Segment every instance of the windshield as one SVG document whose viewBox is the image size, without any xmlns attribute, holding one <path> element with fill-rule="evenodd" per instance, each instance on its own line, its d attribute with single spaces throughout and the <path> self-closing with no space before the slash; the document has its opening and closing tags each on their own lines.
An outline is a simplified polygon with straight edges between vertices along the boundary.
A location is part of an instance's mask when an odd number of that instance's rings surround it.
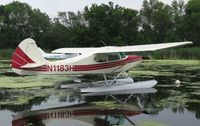
<svg viewBox="0 0 200 126">
<path fill-rule="evenodd" d="M 106 53 L 96 54 L 96 56 L 94 58 L 95 61 L 98 62 L 106 62 L 119 60 L 126 57 L 125 53 L 120 53 L 116 52 L 118 53 Z"/>
<path fill-rule="evenodd" d="M 108 61 L 113 61 L 121 59 L 120 58 L 119 53 L 108 53 L 107 55 Z"/>
</svg>

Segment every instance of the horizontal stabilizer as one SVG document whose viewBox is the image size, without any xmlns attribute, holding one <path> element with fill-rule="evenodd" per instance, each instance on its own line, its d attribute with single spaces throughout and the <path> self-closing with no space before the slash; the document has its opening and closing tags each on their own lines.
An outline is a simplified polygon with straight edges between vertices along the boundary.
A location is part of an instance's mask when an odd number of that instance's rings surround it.
<svg viewBox="0 0 200 126">
<path fill-rule="evenodd" d="M 45 65 L 45 63 L 29 63 L 20 67 L 23 68 L 34 68 L 39 67 L 43 65 Z"/>
</svg>

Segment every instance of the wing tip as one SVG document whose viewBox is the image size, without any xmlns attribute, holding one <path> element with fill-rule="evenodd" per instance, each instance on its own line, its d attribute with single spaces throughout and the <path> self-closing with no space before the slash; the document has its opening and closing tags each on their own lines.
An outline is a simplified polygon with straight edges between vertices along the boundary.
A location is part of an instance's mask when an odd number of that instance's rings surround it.
<svg viewBox="0 0 200 126">
<path fill-rule="evenodd" d="M 193 42 L 192 41 L 188 41 L 188 44 L 193 44 Z"/>
</svg>

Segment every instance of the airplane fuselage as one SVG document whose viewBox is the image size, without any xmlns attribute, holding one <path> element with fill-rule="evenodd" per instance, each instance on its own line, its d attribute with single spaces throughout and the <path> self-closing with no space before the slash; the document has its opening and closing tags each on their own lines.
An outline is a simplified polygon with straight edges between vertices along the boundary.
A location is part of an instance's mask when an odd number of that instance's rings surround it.
<svg viewBox="0 0 200 126">
<path fill-rule="evenodd" d="M 72 75 L 92 74 L 107 73 L 112 73 L 124 71 L 127 71 L 134 67 L 141 62 L 142 58 L 141 56 L 127 56 L 123 55 L 122 57 L 119 53 L 115 53 L 109 54 L 112 56 L 110 56 L 106 54 L 96 55 L 92 55 L 87 57 L 81 55 L 76 57 L 58 61 L 54 62 L 47 62 L 43 65 L 36 67 L 22 68 L 21 66 L 29 60 L 29 62 L 34 63 L 34 61 L 30 59 L 28 59 L 26 54 L 21 50 L 14 54 L 12 64 L 12 69 L 17 73 L 22 75 L 26 75 L 47 74 L 54 74 L 61 75 L 59 74 Z M 22 56 L 20 56 L 16 53 L 18 53 Z M 19 61 L 15 61 L 15 59 L 17 60 Z M 111 58 L 116 57 L 113 59 Z"/>
</svg>

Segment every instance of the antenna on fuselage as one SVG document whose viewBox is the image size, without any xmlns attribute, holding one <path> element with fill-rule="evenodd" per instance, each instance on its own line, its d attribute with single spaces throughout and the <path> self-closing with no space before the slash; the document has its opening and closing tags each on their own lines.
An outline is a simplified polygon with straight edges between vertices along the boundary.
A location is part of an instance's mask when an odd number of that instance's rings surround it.
<svg viewBox="0 0 200 126">
<path fill-rule="evenodd" d="M 105 42 L 102 40 L 98 41 L 103 44 L 105 46 L 107 46 Z"/>
<path fill-rule="evenodd" d="M 94 46 L 100 47 L 107 46 L 107 44 L 102 40 L 98 40 L 100 41 L 96 41 L 98 42 L 92 45 Z"/>
</svg>

